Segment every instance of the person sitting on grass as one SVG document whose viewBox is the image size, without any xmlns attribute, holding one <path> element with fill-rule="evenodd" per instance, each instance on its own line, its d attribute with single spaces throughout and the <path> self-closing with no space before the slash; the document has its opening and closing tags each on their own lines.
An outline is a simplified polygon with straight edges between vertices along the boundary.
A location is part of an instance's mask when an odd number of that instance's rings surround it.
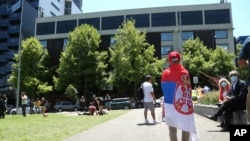
<svg viewBox="0 0 250 141">
<path fill-rule="evenodd" d="M 94 115 L 96 111 L 96 107 L 94 106 L 92 102 L 91 102 L 88 108 L 89 110 L 89 115 Z"/>
</svg>

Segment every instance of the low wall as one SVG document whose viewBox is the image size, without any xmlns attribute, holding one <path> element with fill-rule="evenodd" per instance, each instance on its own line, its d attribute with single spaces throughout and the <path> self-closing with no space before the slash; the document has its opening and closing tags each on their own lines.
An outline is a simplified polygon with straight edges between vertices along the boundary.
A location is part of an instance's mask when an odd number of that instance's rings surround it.
<svg viewBox="0 0 250 141">
<path fill-rule="evenodd" d="M 198 114 L 202 116 L 205 116 L 206 114 L 209 115 L 213 115 L 217 112 L 218 108 L 218 106 L 212 105 L 196 104 L 194 104 L 194 111 L 197 115 Z M 231 123 L 234 124 L 239 124 L 243 125 L 248 124 L 246 116 L 246 110 L 238 110 L 240 111 L 235 111 L 233 114 L 233 116 L 231 120 Z"/>
</svg>

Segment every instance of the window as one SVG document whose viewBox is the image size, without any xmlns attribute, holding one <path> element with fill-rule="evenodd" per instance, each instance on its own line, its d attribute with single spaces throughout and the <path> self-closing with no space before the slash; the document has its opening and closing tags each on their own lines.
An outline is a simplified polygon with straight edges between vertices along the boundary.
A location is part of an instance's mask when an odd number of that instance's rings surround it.
<svg viewBox="0 0 250 141">
<path fill-rule="evenodd" d="M 139 28 L 142 27 L 149 27 L 149 14 L 139 14 L 137 15 L 128 15 L 127 14 L 126 19 L 134 19 L 135 21 L 135 27 Z"/>
<path fill-rule="evenodd" d="M 181 17 L 181 23 L 178 24 L 181 25 L 196 25 L 203 24 L 202 15 L 202 11 L 186 11 L 188 12 L 184 12 L 178 13 L 179 17 Z"/>
<path fill-rule="evenodd" d="M 150 16 L 152 16 L 152 27 L 163 26 L 174 26 L 176 25 L 175 12 L 171 12 L 169 13 L 154 13 Z"/>
<path fill-rule="evenodd" d="M 124 16 L 114 16 L 112 17 L 103 17 L 102 20 L 102 30 L 115 29 L 116 29 L 122 24 L 124 20 Z"/>
<path fill-rule="evenodd" d="M 46 48 L 47 48 L 47 40 L 41 40 L 40 42 L 43 47 Z"/>
<path fill-rule="evenodd" d="M 161 41 L 173 41 L 173 33 L 169 32 L 170 33 L 161 33 Z"/>
<path fill-rule="evenodd" d="M 173 49 L 173 47 L 171 46 L 162 46 L 161 49 L 161 55 L 168 55 Z"/>
<path fill-rule="evenodd" d="M 182 32 L 182 40 L 194 39 L 194 37 L 193 32 Z"/>
<path fill-rule="evenodd" d="M 115 36 L 111 36 L 110 39 L 110 45 L 114 45 L 116 43 L 115 38 Z"/>
<path fill-rule="evenodd" d="M 64 52 L 68 43 L 68 39 L 64 39 L 63 42 L 64 42 L 63 45 L 63 50 Z"/>
<path fill-rule="evenodd" d="M 227 37 L 227 31 L 225 30 L 217 30 L 219 31 L 215 31 L 215 38 L 220 39 L 226 39 Z"/>
<path fill-rule="evenodd" d="M 55 5 L 52 1 L 51 4 L 57 11 L 61 11 L 60 10 L 56 5 L 56 3 Z"/>
<path fill-rule="evenodd" d="M 49 22 L 45 23 L 38 23 L 37 25 L 36 34 L 39 35 L 54 34 L 55 28 L 55 22 Z"/>
<path fill-rule="evenodd" d="M 68 32 L 73 31 L 76 26 L 76 20 L 69 20 L 67 21 L 58 21 L 57 24 L 57 33 L 70 33 Z"/>
<path fill-rule="evenodd" d="M 219 10 L 206 10 L 205 13 L 205 23 L 208 24 L 215 24 L 226 23 L 230 23 L 231 19 L 230 18 L 230 13 L 229 9 L 223 9 Z"/>
<path fill-rule="evenodd" d="M 228 51 L 229 51 L 228 44 L 216 44 L 216 47 L 219 47 Z"/>
<path fill-rule="evenodd" d="M 86 19 L 79 19 L 79 25 L 84 24 L 88 24 L 93 26 L 98 30 L 100 30 L 100 19 L 98 18 L 90 18 Z"/>
</svg>

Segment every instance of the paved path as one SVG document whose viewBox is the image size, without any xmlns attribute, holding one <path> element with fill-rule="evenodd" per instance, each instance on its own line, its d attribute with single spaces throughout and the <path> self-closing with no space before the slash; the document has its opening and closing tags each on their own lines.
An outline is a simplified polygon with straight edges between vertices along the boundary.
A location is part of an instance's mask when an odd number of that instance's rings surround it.
<svg viewBox="0 0 250 141">
<path fill-rule="evenodd" d="M 65 141 L 123 141 L 169 141 L 168 131 L 168 127 L 165 122 L 161 122 L 155 125 L 151 124 L 149 125 L 144 125 L 143 109 L 134 109 L 123 115 L 114 119 L 101 124 L 81 133 L 75 135 L 64 140 Z M 219 132 L 220 128 L 215 126 L 219 123 L 210 120 L 204 117 L 199 115 L 195 115 L 195 120 L 197 129 L 200 135 L 200 141 L 229 141 L 229 132 Z M 161 108 L 156 108 L 156 115 L 158 120 L 160 119 L 159 116 L 160 116 Z M 178 130 L 178 135 L 179 141 L 181 136 L 181 132 L 182 131 Z M 149 120 L 152 124 L 152 122 L 151 114 Z"/>
</svg>

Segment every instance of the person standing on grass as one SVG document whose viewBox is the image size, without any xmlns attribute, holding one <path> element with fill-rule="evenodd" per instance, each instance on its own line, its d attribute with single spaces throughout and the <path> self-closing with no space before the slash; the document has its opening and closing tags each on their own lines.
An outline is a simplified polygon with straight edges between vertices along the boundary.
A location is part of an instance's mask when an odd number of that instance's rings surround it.
<svg viewBox="0 0 250 141">
<path fill-rule="evenodd" d="M 46 106 L 48 103 L 48 101 L 43 97 L 42 96 L 41 103 L 41 111 L 43 112 L 41 112 L 44 117 L 45 117 L 49 116 L 46 114 L 46 108 L 47 110 Z"/>
<path fill-rule="evenodd" d="M 5 98 L 6 100 L 6 95 L 2 95 L 2 97 L 0 97 L 0 119 L 3 118 L 4 119 L 5 118 L 5 114 L 7 109 L 6 103 L 5 100 L 6 102 Z"/>
<path fill-rule="evenodd" d="M 27 102 L 28 98 L 25 92 L 23 90 L 21 93 L 21 97 L 22 111 L 23 117 L 26 117 L 26 110 Z"/>
<path fill-rule="evenodd" d="M 83 95 L 80 99 L 80 107 L 82 112 L 86 111 L 85 110 L 85 101 L 86 101 L 84 96 Z"/>
<path fill-rule="evenodd" d="M 247 118 L 249 124 L 250 122 L 250 63 L 249 65 L 250 61 L 250 37 L 248 37 L 243 45 L 243 47 L 241 49 L 238 59 L 238 63 L 240 67 L 248 67 L 248 82 L 247 80 L 248 86 L 248 92 L 246 102 Z"/>
<path fill-rule="evenodd" d="M 35 112 L 36 114 L 40 113 L 41 109 L 40 111 L 40 107 L 41 101 L 39 99 L 38 97 L 34 103 L 35 108 Z"/>
</svg>

